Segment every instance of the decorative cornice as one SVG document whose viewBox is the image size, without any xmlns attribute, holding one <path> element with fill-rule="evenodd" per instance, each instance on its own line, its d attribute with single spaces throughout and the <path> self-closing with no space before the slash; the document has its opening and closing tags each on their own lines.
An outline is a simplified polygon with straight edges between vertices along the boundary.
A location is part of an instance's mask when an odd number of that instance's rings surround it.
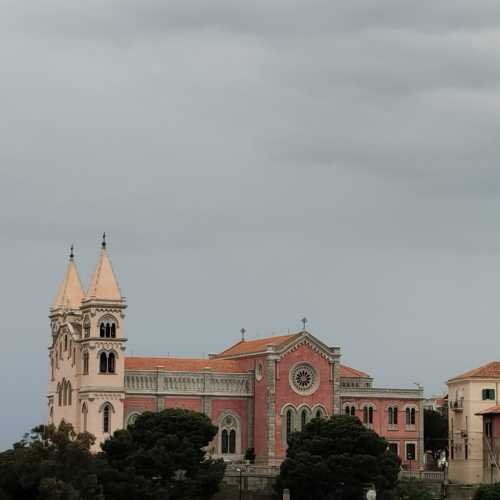
<svg viewBox="0 0 500 500">
<path fill-rule="evenodd" d="M 178 372 L 156 371 L 125 371 L 125 388 L 128 394 L 141 394 L 204 395 L 223 396 L 252 397 L 254 393 L 252 374 L 220 374 L 208 372 Z"/>
<path fill-rule="evenodd" d="M 391 399 L 408 399 L 419 400 L 424 399 L 423 393 L 423 389 L 402 389 L 382 388 L 350 387 L 348 388 L 342 387 L 340 393 L 341 399 L 350 398 L 361 398 L 359 397 L 368 398 Z"/>
<path fill-rule="evenodd" d="M 340 359 L 340 349 L 334 348 L 328 348 L 327 346 L 307 332 L 304 332 L 298 339 L 294 339 L 289 345 L 284 347 L 280 352 L 280 359 L 282 359 L 290 353 L 295 351 L 301 346 L 305 345 L 328 361 L 333 362 L 338 359 Z"/>
</svg>

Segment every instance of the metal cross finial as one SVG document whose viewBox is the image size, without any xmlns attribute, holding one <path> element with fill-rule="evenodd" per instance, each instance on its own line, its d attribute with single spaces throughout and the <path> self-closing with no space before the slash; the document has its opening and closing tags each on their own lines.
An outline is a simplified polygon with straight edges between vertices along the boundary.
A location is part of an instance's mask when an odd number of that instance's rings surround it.
<svg viewBox="0 0 500 500">
<path fill-rule="evenodd" d="M 106 249 L 106 234 L 104 231 L 102 238 L 102 249 Z"/>
<path fill-rule="evenodd" d="M 240 332 L 241 332 L 242 341 L 246 340 L 245 339 L 246 328 L 245 330 L 245 328 L 241 328 Z"/>
<path fill-rule="evenodd" d="M 303 317 L 301 321 L 303 325 L 303 331 L 307 330 L 306 329 L 306 325 L 308 321 L 306 317 Z"/>
<path fill-rule="evenodd" d="M 73 260 L 74 258 L 74 245 L 72 244 L 70 248 L 70 257 L 69 255 L 70 260 Z"/>
</svg>

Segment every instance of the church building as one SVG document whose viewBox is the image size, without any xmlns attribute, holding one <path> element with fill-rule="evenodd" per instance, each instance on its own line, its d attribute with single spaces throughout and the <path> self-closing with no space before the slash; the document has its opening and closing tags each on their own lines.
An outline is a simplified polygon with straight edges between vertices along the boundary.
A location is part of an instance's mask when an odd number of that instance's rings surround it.
<svg viewBox="0 0 500 500">
<path fill-rule="evenodd" d="M 109 437 L 115 430 L 128 427 L 142 411 L 159 411 L 165 408 L 185 408 L 207 414 L 219 430 L 208 451 L 229 461 L 240 461 L 248 448 L 254 448 L 257 463 L 278 464 L 285 458 L 288 437 L 311 419 L 343 413 L 356 416 L 368 427 L 387 439 L 390 448 L 401 457 L 404 467 L 418 469 L 423 462 L 423 388 L 391 389 L 374 387 L 372 376 L 341 363 L 341 347 L 328 345 L 304 328 L 295 333 L 246 341 L 243 330 L 241 340 L 220 353 L 205 358 L 147 357 L 126 356 L 125 312 L 127 307 L 111 265 L 104 238 L 100 255 L 87 291 L 82 288 L 72 249 L 65 276 L 50 311 L 51 337 L 49 351 L 49 375 L 48 404 L 49 422 L 57 425 L 63 420 L 72 423 L 77 432 L 87 431 L 96 436 L 98 444 Z"/>
</svg>

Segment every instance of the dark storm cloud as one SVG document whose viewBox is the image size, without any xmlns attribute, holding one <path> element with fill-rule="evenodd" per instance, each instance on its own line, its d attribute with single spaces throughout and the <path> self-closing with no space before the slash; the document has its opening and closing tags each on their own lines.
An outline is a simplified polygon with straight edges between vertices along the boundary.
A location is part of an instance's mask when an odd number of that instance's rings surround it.
<svg viewBox="0 0 500 500">
<path fill-rule="evenodd" d="M 373 374 L 380 385 L 425 384 L 428 393 L 443 390 L 444 379 L 496 356 L 496 335 L 499 329 L 500 171 L 498 167 L 500 7 L 499 2 L 313 1 L 89 1 L 84 2 L 0 0 L 0 177 L 1 300 L 4 305 L 1 379 L 17 381 L 2 386 L 2 447 L 45 418 L 47 311 L 63 273 L 69 243 L 76 243 L 77 261 L 86 284 L 97 256 L 100 231 L 108 230 L 111 257 L 130 307 L 128 317 L 129 353 L 195 355 L 220 350 L 238 338 L 238 330 L 244 325 L 253 336 L 297 328 L 300 316 L 309 315 L 311 330 L 328 343 L 341 345 L 345 362 Z"/>
</svg>

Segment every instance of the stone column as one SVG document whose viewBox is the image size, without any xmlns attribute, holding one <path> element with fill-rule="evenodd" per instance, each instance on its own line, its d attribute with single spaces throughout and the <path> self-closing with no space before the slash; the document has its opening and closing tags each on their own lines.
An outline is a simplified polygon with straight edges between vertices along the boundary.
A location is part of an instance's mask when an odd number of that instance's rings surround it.
<svg viewBox="0 0 500 500">
<path fill-rule="evenodd" d="M 340 377 L 340 360 L 334 360 L 331 364 L 332 368 L 333 386 L 333 397 L 332 406 L 334 415 L 338 415 L 341 414 L 341 401 L 340 394 L 341 390 Z"/>
<path fill-rule="evenodd" d="M 203 391 L 202 402 L 202 412 L 206 415 L 211 419 L 212 417 L 212 400 L 210 396 L 206 395 L 207 392 L 210 392 L 211 388 L 211 375 L 210 370 L 208 367 L 203 370 Z"/>
<path fill-rule="evenodd" d="M 424 411 L 423 404 L 424 392 L 423 388 L 419 388 L 420 390 L 420 394 L 419 411 L 420 415 L 419 422 L 419 437 L 418 441 L 419 455 L 419 459 L 421 468 L 425 467 L 424 466 Z"/>
<path fill-rule="evenodd" d="M 161 373 L 164 369 L 164 367 L 162 366 L 157 366 L 156 368 L 155 387 L 156 409 L 157 412 L 162 411 L 165 407 L 165 402 L 163 398 L 161 398 L 159 392 L 160 392 L 161 384 Z"/>
<path fill-rule="evenodd" d="M 276 454 L 276 445 L 275 441 L 276 427 L 275 423 L 276 413 L 276 366 L 277 356 L 273 354 L 274 350 L 274 346 L 270 344 L 267 348 L 268 354 L 267 359 L 266 382 L 266 410 L 267 444 L 267 453 L 268 463 L 273 464 Z"/>
<path fill-rule="evenodd" d="M 248 448 L 254 448 L 254 398 L 247 398 L 247 428 L 248 426 L 247 432 Z"/>
</svg>

